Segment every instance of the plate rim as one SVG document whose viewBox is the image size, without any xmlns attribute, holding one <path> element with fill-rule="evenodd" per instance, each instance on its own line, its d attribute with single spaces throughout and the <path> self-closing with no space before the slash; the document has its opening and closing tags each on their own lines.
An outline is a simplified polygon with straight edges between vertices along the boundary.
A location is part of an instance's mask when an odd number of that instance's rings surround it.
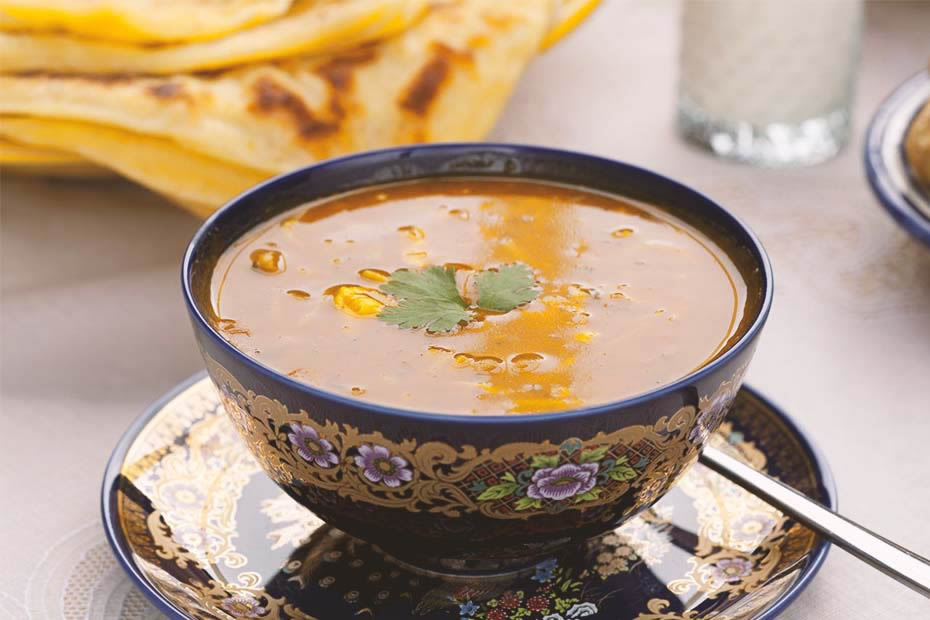
<svg viewBox="0 0 930 620">
<path fill-rule="evenodd" d="M 930 220 L 904 198 L 889 177 L 885 160 L 882 154 L 882 145 L 889 121 L 900 111 L 900 102 L 917 89 L 930 84 L 930 70 L 924 69 L 907 78 L 882 100 L 872 117 L 867 128 L 864 150 L 864 162 L 868 181 L 873 193 L 880 203 L 900 225 L 921 242 L 930 247 Z M 915 114 L 919 108 L 910 111 Z"/>
<path fill-rule="evenodd" d="M 133 441 L 151 420 L 158 413 L 179 394 L 193 385 L 208 377 L 206 371 L 201 371 L 176 385 L 143 411 L 129 426 L 119 439 L 106 465 L 101 490 L 101 513 L 106 539 L 118 562 L 133 583 L 159 611 L 176 620 L 189 620 L 189 616 L 182 612 L 145 578 L 131 557 L 131 552 L 122 532 L 115 504 L 116 483 L 126 456 Z M 824 505 L 833 510 L 837 509 L 837 491 L 833 474 L 823 453 L 810 439 L 810 435 L 789 415 L 771 400 L 749 385 L 743 384 L 739 391 L 746 391 L 776 413 L 787 428 L 791 431 L 810 458 L 818 484 L 818 493 L 827 501 Z M 820 542 L 807 565 L 798 577 L 779 597 L 772 605 L 756 616 L 753 620 L 770 620 L 781 614 L 811 582 L 822 566 L 831 546 L 830 542 L 821 536 Z"/>
</svg>

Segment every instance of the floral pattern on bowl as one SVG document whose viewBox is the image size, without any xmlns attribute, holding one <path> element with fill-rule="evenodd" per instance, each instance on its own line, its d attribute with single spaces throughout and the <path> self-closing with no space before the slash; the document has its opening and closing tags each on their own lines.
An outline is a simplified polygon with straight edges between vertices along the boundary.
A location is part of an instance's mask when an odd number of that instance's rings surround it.
<svg viewBox="0 0 930 620">
<path fill-rule="evenodd" d="M 481 451 L 470 445 L 454 446 L 435 441 L 420 444 L 416 439 L 390 440 L 377 430 L 367 431 L 321 418 L 307 411 L 291 411 L 280 402 L 248 390 L 217 362 L 209 359 L 208 370 L 217 385 L 226 410 L 259 461 L 277 483 L 333 492 L 356 501 L 415 512 L 428 511 L 454 517 L 474 511 L 495 519 L 524 519 L 539 514 L 555 514 L 610 504 L 628 493 L 634 493 L 638 504 L 650 503 L 659 497 L 695 459 L 707 435 L 720 424 L 736 392 L 743 371 L 723 384 L 699 413 L 693 406 L 683 406 L 652 426 L 630 425 L 611 433 L 599 433 L 587 439 L 569 438 L 554 446 L 551 442 L 506 444 Z"/>
</svg>

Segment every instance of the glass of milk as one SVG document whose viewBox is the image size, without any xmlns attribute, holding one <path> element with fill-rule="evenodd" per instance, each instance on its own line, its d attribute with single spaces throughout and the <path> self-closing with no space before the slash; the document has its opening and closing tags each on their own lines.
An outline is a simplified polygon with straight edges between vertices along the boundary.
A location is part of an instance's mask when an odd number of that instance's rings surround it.
<svg viewBox="0 0 930 620">
<path fill-rule="evenodd" d="M 849 139 L 850 111 L 863 17 L 863 0 L 685 0 L 683 5 L 678 114 L 678 127 L 683 136 L 722 157 L 764 166 L 812 165 L 834 156 Z"/>
</svg>

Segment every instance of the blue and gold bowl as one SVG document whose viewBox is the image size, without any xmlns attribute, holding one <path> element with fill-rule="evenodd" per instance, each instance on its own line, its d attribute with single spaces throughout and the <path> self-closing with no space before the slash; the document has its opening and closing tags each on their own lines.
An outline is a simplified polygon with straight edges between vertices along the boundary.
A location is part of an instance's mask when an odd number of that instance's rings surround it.
<svg viewBox="0 0 930 620">
<path fill-rule="evenodd" d="M 267 474 L 292 497 L 338 528 L 379 545 L 398 559 L 422 568 L 447 572 L 500 572 L 528 566 L 561 549 L 613 528 L 656 502 L 696 460 L 703 443 L 722 421 L 740 385 L 772 302 L 772 280 L 769 262 L 757 238 L 725 209 L 696 191 L 647 170 L 588 155 L 535 147 L 473 143 L 389 149 L 328 161 L 275 178 L 239 196 L 212 216 L 194 237 L 185 256 L 182 276 L 184 293 L 199 347 L 232 421 Z M 607 404 L 556 413 L 504 416 L 448 415 L 386 407 L 332 393 L 301 383 L 260 363 L 229 344 L 211 324 L 210 278 L 216 261 L 227 247 L 256 225 L 298 205 L 351 190 L 395 182 L 455 176 L 532 179 L 580 186 L 661 206 L 720 240 L 750 286 L 744 332 L 718 357 L 690 375 L 642 395 Z M 575 479 L 571 494 L 550 492 L 553 480 Z M 310 458 L 298 452 L 309 444 L 317 448 Z"/>
</svg>

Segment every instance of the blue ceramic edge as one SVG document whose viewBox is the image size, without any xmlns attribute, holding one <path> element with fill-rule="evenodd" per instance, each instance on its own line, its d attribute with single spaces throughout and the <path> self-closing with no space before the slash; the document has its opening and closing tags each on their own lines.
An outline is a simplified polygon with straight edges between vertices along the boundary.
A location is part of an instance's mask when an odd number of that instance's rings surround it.
<svg viewBox="0 0 930 620">
<path fill-rule="evenodd" d="M 110 546 L 119 563 L 130 579 L 156 607 L 160 611 L 170 617 L 180 620 L 189 620 L 188 616 L 182 613 L 161 595 L 141 573 L 133 560 L 122 535 L 118 515 L 113 506 L 116 483 L 125 457 L 133 441 L 141 430 L 169 402 L 186 389 L 208 375 L 204 370 L 179 384 L 145 410 L 128 428 L 120 438 L 106 465 L 101 492 L 101 509 L 105 535 Z M 776 413 L 797 438 L 813 464 L 818 483 L 821 503 L 833 510 L 837 509 L 837 493 L 835 481 L 826 458 L 800 425 L 780 407 L 745 383 L 741 388 L 761 401 Z M 755 620 L 770 620 L 775 618 L 791 605 L 801 592 L 809 585 L 821 568 L 832 544 L 821 536 L 819 545 L 795 582 L 779 596 L 774 605 L 755 618 Z"/>
<path fill-rule="evenodd" d="M 888 177 L 885 164 L 881 154 L 881 146 L 888 121 L 894 113 L 900 100 L 918 85 L 928 78 L 925 70 L 911 76 L 882 101 L 869 124 L 866 134 L 864 153 L 864 162 L 869 185 L 881 204 L 898 223 L 916 238 L 926 245 L 930 247 L 930 221 L 914 208 L 897 190 Z"/>
<path fill-rule="evenodd" d="M 161 612 L 167 616 L 181 620 L 189 620 L 188 616 L 182 613 L 161 595 L 141 573 L 133 560 L 123 537 L 117 512 L 114 505 L 117 481 L 127 453 L 133 441 L 152 418 L 179 394 L 207 376 L 206 371 L 200 371 L 173 388 L 145 410 L 143 414 L 134 420 L 120 438 L 106 465 L 101 492 L 101 510 L 105 537 L 118 561 L 133 583 L 155 606 Z"/>
<path fill-rule="evenodd" d="M 648 169 L 612 159 L 563 149 L 506 143 L 469 142 L 465 143 L 441 143 L 400 147 L 369 151 L 327 160 L 276 176 L 247 190 L 230 200 L 207 219 L 197 231 L 186 249 L 181 266 L 181 280 L 185 304 L 198 329 L 209 335 L 213 342 L 254 371 L 289 388 L 316 398 L 376 414 L 401 417 L 414 421 L 441 421 L 449 425 L 483 425 L 489 423 L 501 425 L 524 426 L 544 419 L 549 422 L 592 417 L 608 412 L 632 408 L 680 390 L 717 371 L 754 343 L 769 316 L 774 294 L 774 281 L 770 260 L 760 240 L 750 227 L 715 200 L 688 186 Z M 387 406 L 352 398 L 318 388 L 296 380 L 265 365 L 237 349 L 217 332 L 201 312 L 194 299 L 190 278 L 196 251 L 215 223 L 239 203 L 257 193 L 272 192 L 277 185 L 285 185 L 297 176 L 328 167 L 366 158 L 383 158 L 385 163 L 406 159 L 411 152 L 452 150 L 461 149 L 460 155 L 493 151 L 499 154 L 533 153 L 622 167 L 687 193 L 693 194 L 717 207 L 722 218 L 728 219 L 745 234 L 751 245 L 751 251 L 757 256 L 764 281 L 763 297 L 758 315 L 740 339 L 712 362 L 673 382 L 633 397 L 594 406 L 539 414 L 477 416 L 462 414 L 436 413 Z"/>
</svg>

